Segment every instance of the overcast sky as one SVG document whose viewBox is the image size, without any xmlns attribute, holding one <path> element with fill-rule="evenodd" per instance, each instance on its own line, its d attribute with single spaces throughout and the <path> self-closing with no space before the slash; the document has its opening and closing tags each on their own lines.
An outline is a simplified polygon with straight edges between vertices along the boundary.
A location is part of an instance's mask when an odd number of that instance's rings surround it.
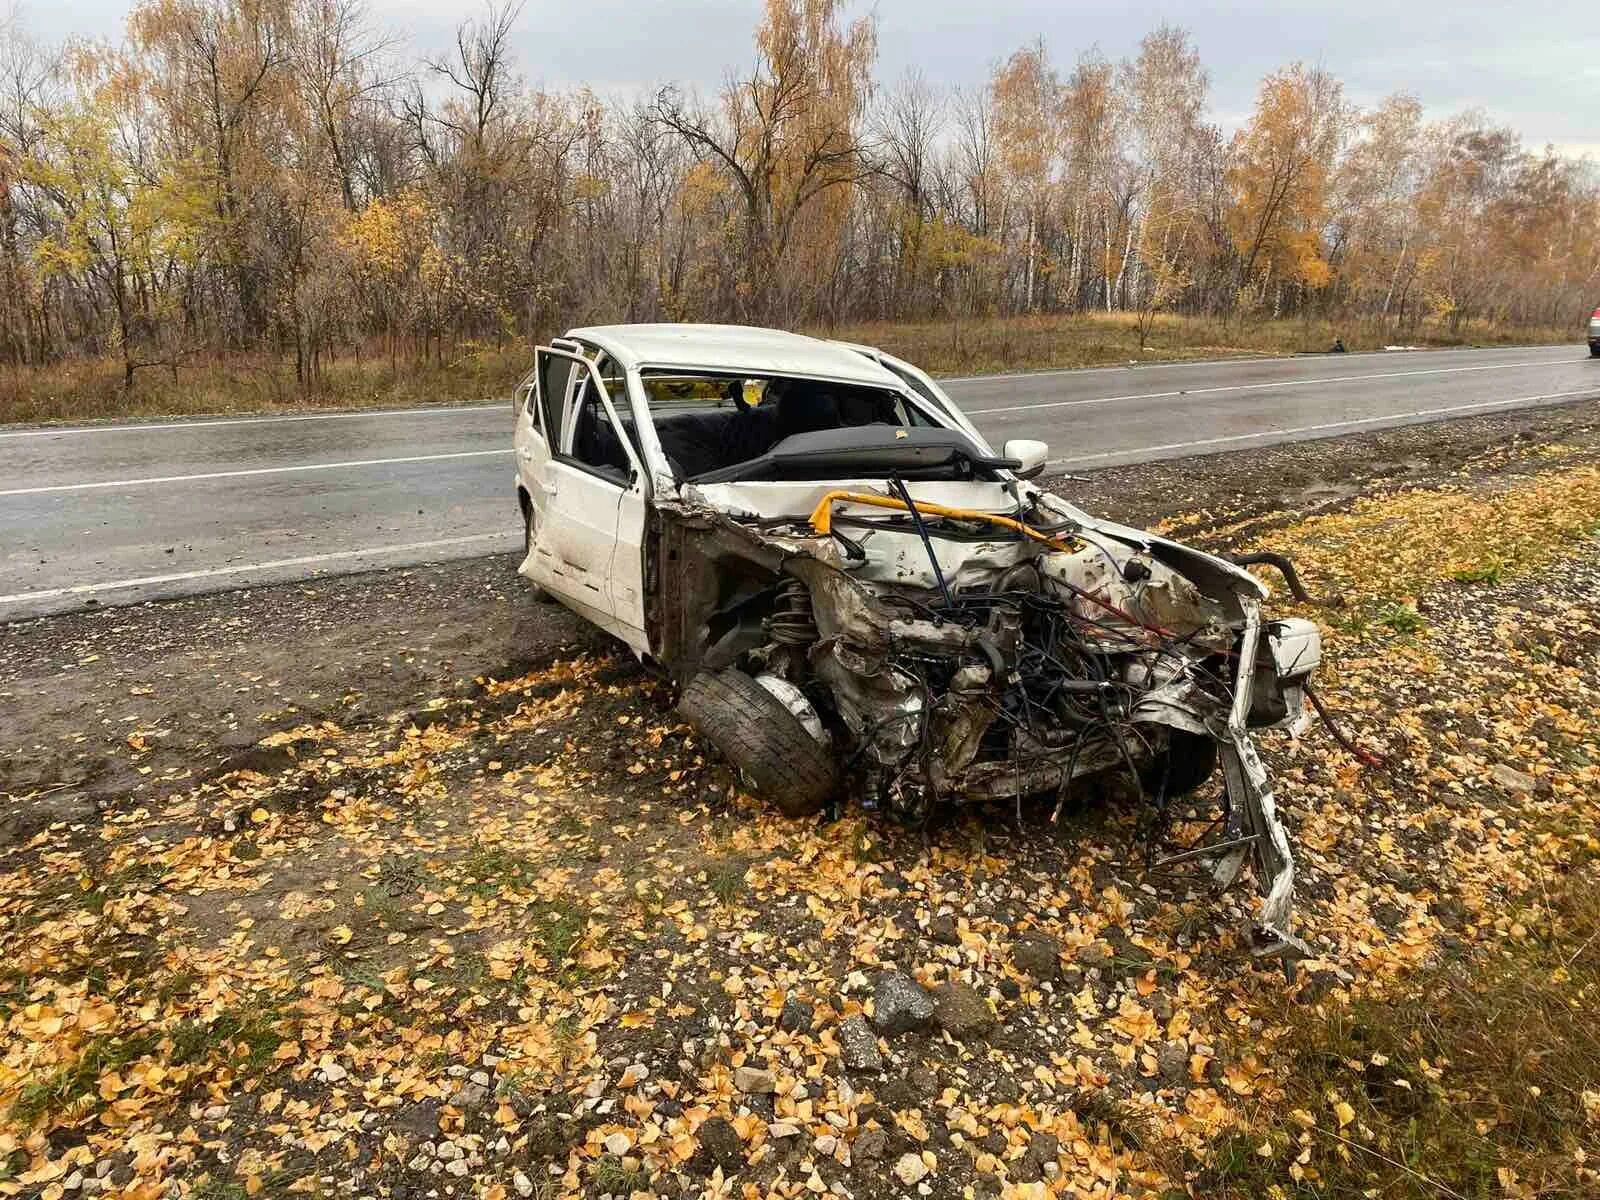
<svg viewBox="0 0 1600 1200">
<path fill-rule="evenodd" d="M 1536 3 L 1481 0 L 1188 0 L 1079 0 L 1073 3 L 1026 3 L 1021 0 L 876 0 L 880 39 L 879 80 L 892 80 L 913 65 L 935 82 L 970 84 L 985 78 L 991 65 L 1036 36 L 1044 36 L 1053 59 L 1062 68 L 1093 46 L 1112 59 L 1132 54 L 1144 33 L 1164 21 L 1189 29 L 1212 76 L 1212 116 L 1230 130 L 1248 113 L 1261 75 L 1296 58 L 1323 66 L 1344 82 L 1349 99 L 1368 104 L 1397 89 L 1416 94 L 1433 117 L 1476 106 L 1521 133 L 1529 149 L 1553 143 L 1564 152 L 1600 160 L 1600 0 L 1542 0 Z M 610 94 L 676 80 L 714 89 L 729 66 L 748 62 L 761 0 L 526 0 L 515 38 L 520 68 L 529 81 L 555 87 L 584 82 Z M 128 0 L 20 0 L 22 24 L 38 39 L 52 42 L 70 34 L 118 39 Z M 401 33 L 419 54 L 443 50 L 460 15 L 481 11 L 474 0 L 370 0 L 375 22 Z"/>
</svg>

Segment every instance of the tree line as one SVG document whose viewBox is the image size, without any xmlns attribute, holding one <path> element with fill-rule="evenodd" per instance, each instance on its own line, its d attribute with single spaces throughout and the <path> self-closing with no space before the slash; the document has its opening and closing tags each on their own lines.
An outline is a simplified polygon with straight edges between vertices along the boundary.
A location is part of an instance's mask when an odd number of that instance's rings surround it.
<svg viewBox="0 0 1600 1200">
<path fill-rule="evenodd" d="M 1086 51 L 1067 69 L 1038 41 L 994 65 L 982 86 L 946 89 L 918 75 L 878 80 L 873 19 L 846 20 L 841 0 L 767 0 L 750 61 L 710 97 L 673 84 L 628 98 L 529 87 L 511 53 L 518 3 L 500 0 L 460 25 L 449 54 L 415 59 L 359 0 L 139 0 L 120 42 L 39 47 L 13 21 L 0 36 L 0 363 L 47 364 L 70 356 L 115 355 L 130 387 L 139 371 L 232 351 L 285 354 L 312 391 L 328 358 L 355 349 L 404 362 L 443 357 L 463 340 L 504 344 L 592 321 L 715 320 L 812 327 L 866 320 L 966 320 L 1031 313 L 1127 312 L 1144 332 L 1161 311 L 1231 318 L 1301 315 L 1376 320 L 1402 338 L 1428 326 L 1483 320 L 1515 326 L 1575 323 L 1600 286 L 1600 189 L 1590 165 L 1527 147 L 1475 111 L 1432 122 L 1405 92 L 1360 110 L 1327 71 L 1293 63 L 1262 80 L 1252 115 L 1229 137 L 1209 117 L 1207 72 L 1185 30 L 1156 28 L 1125 61 Z"/>
</svg>

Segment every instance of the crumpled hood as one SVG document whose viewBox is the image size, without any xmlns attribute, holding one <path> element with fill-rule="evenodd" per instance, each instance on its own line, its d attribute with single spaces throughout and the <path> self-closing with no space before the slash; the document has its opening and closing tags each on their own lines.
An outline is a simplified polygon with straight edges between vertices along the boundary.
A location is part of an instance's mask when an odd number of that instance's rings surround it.
<svg viewBox="0 0 1600 1200">
<path fill-rule="evenodd" d="M 1230 616 L 1237 620 L 1236 599 L 1266 599 L 1270 590 L 1248 571 L 1223 559 L 1146 531 L 1097 518 L 1053 494 L 1023 483 L 1023 495 L 1078 526 L 1090 539 L 1102 539 L 1147 553 L 1192 581 L 1201 591 L 1219 600 L 1229 600 Z M 684 499 L 702 503 L 734 517 L 753 517 L 764 520 L 807 517 L 825 494 L 832 491 L 888 491 L 887 481 L 880 479 L 789 482 L 748 482 L 685 486 Z M 921 543 L 908 534 L 876 533 L 863 541 L 872 561 L 866 574 L 883 582 L 931 589 L 935 584 Z M 951 507 L 1003 514 L 1015 512 L 1014 484 L 1002 482 L 921 482 L 908 484 L 912 498 Z M 941 543 L 941 564 L 954 583 L 967 570 L 979 572 L 1009 566 L 1022 557 L 1014 540 L 998 537 L 994 540 L 960 545 Z M 840 512 L 850 512 L 849 504 L 840 504 Z"/>
<path fill-rule="evenodd" d="M 1264 583 L 1243 568 L 1222 558 L 1143 530 L 1094 517 L 1059 497 L 1036 489 L 1030 489 L 1046 507 L 1079 525 L 1084 531 L 1109 538 L 1132 548 L 1144 550 L 1189 579 L 1210 595 L 1232 594 L 1259 600 L 1265 600 L 1271 592 Z"/>
</svg>

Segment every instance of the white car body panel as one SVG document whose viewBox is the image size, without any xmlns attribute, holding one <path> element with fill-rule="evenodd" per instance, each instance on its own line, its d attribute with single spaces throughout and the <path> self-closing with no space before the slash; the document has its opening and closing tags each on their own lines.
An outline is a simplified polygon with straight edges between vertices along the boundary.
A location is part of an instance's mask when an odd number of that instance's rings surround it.
<svg viewBox="0 0 1600 1200">
<path fill-rule="evenodd" d="M 740 326 L 689 324 L 636 325 L 587 327 L 573 330 L 562 341 L 594 344 L 604 349 L 626 368 L 652 367 L 690 371 L 700 370 L 803 377 L 889 388 L 900 387 L 899 380 L 885 368 L 847 344 L 778 331 Z"/>
</svg>

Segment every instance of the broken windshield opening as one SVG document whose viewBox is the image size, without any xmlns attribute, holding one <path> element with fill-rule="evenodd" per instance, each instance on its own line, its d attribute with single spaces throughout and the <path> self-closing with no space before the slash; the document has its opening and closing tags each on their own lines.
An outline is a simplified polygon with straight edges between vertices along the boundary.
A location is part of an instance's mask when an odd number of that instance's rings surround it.
<svg viewBox="0 0 1600 1200">
<path fill-rule="evenodd" d="M 640 376 L 660 447 L 679 478 L 696 478 L 761 458 L 789 437 L 873 426 L 902 428 L 923 427 L 932 423 L 901 394 L 889 389 L 776 375 L 767 376 L 744 373 L 689 373 L 645 370 Z"/>
</svg>

